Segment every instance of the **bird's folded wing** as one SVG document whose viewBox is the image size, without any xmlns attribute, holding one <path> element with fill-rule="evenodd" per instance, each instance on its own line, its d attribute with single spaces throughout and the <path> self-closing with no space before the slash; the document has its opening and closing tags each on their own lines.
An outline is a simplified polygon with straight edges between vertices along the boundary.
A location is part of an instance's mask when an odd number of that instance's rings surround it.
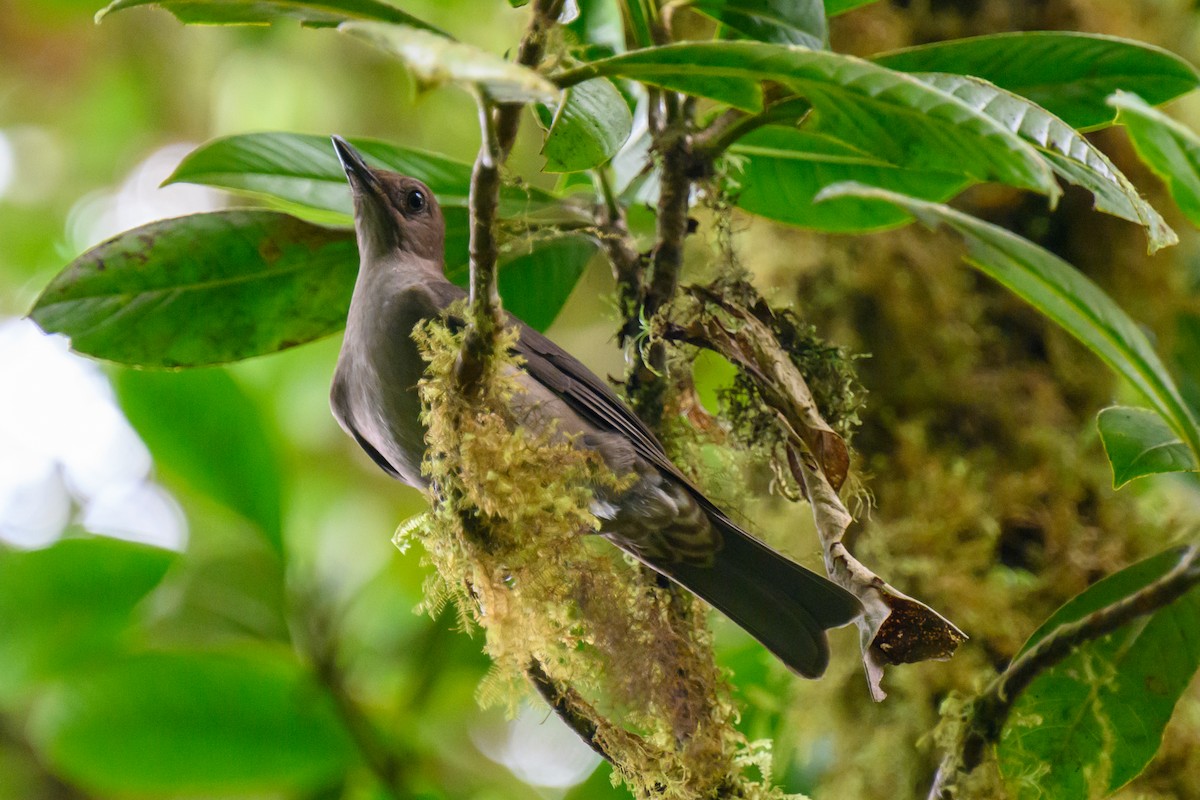
<svg viewBox="0 0 1200 800">
<path fill-rule="evenodd" d="M 533 378 L 562 399 L 577 413 L 600 431 L 620 433 L 629 440 L 640 458 L 687 483 L 685 478 L 667 456 L 662 446 L 650 430 L 616 394 L 607 384 L 574 357 L 544 336 L 522 324 L 520 339 L 515 351 L 526 360 L 525 369 Z"/>
</svg>

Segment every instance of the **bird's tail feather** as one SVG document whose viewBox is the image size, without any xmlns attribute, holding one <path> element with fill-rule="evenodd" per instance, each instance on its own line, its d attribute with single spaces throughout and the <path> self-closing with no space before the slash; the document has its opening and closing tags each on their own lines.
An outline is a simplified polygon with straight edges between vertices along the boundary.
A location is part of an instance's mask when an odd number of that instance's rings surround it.
<svg viewBox="0 0 1200 800">
<path fill-rule="evenodd" d="M 655 564 L 655 568 L 672 578 L 719 610 L 754 637 L 792 669 L 806 677 L 817 677 L 824 672 L 829 660 L 829 651 L 824 630 L 845 625 L 861 612 L 861 605 L 853 596 L 827 579 L 793 562 L 725 519 L 713 519 L 723 534 L 724 544 L 711 566 L 698 566 L 681 563 Z"/>
</svg>

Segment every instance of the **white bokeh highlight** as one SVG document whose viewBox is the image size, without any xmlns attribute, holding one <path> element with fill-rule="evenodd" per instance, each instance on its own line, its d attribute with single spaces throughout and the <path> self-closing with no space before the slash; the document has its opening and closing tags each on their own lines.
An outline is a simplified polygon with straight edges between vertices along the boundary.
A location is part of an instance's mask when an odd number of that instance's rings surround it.
<svg viewBox="0 0 1200 800">
<path fill-rule="evenodd" d="M 4 130 L 0 130 L 0 200 L 4 199 L 12 186 L 15 175 L 15 153 L 10 136 Z"/>
<path fill-rule="evenodd" d="M 45 335 L 29 320 L 0 319 L 0 441 L 0 540 L 16 546 L 32 548 L 51 544 L 72 521 L 94 532 L 180 550 L 186 543 L 186 522 L 176 502 L 149 480 L 151 460 L 147 449 L 122 415 L 107 379 L 96 364 L 71 353 L 63 337 Z"/>
<path fill-rule="evenodd" d="M 501 723 L 480 723 L 471 729 L 471 739 L 481 753 L 493 761 L 504 766 L 516 777 L 532 787 L 553 790 L 564 790 L 583 782 L 600 763 L 600 757 L 591 749 L 547 707 L 524 705 L 515 719 Z"/>
<path fill-rule="evenodd" d="M 222 207 L 221 194 L 212 188 L 186 184 L 159 185 L 169 177 L 180 162 L 195 146 L 187 143 L 175 143 L 156 150 L 134 168 L 117 189 L 92 192 L 78 201 L 67 216 L 68 239 L 77 252 L 81 252 L 124 231 L 161 219 L 216 210 Z"/>
</svg>

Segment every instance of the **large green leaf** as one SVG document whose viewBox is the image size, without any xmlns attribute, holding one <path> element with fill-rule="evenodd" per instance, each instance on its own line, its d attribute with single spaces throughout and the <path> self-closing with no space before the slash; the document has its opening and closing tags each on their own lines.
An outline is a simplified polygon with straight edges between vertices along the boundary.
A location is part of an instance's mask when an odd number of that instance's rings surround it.
<svg viewBox="0 0 1200 800">
<path fill-rule="evenodd" d="M 1118 91 L 1108 102 L 1119 111 L 1119 123 L 1124 125 L 1140 157 L 1166 184 L 1176 203 L 1194 225 L 1200 226 L 1200 138 L 1196 133 L 1165 114 L 1153 108 L 1137 95 Z"/>
<path fill-rule="evenodd" d="M 709 98 L 755 112 L 762 106 L 761 82 L 779 82 L 807 99 L 816 111 L 816 131 L 837 138 L 885 162 L 911 169 L 948 172 L 981 181 L 994 180 L 1039 191 L 1055 199 L 1061 193 L 1049 167 L 1032 146 L 985 114 L 910 75 L 895 72 L 850 56 L 754 42 L 692 42 L 632 52 L 581 66 L 559 76 L 565 86 L 600 75 L 619 76 Z"/>
<path fill-rule="evenodd" d="M 566 235 L 537 239 L 524 248 L 519 246 L 501 259 L 497 277 L 498 287 L 505 309 L 539 331 L 543 331 L 554 321 L 598 247 L 592 238 L 579 235 Z M 464 265 L 448 270 L 448 277 L 461 286 L 467 285 L 469 275 L 468 266 Z"/>
<path fill-rule="evenodd" d="M 1101 410 L 1097 420 L 1098 430 L 1113 471 L 1114 488 L 1119 488 L 1135 478 L 1155 474 L 1200 470 L 1196 457 L 1155 411 L 1145 409 L 1115 406 Z"/>
<path fill-rule="evenodd" d="M 218 187 L 252 195 L 276 198 L 290 204 L 333 212 L 338 220 L 348 222 L 353 212 L 351 197 L 345 174 L 327 137 L 292 133 L 275 132 L 234 135 L 213 140 L 199 147 L 183 159 L 166 183 L 188 182 Z M 463 207 L 467 205 L 472 165 L 425 151 L 401 147 L 377 140 L 349 139 L 373 167 L 391 170 L 420 179 L 430 187 L 443 207 Z M 552 195 L 537 189 L 507 185 L 501 189 L 501 214 L 511 215 L 552 206 L 557 202 Z"/>
<path fill-rule="evenodd" d="M 812 200 L 826 186 L 849 180 L 889 189 L 930 200 L 946 200 L 970 184 L 970 180 L 954 174 L 908 170 L 891 165 L 835 139 L 791 128 L 768 126 L 741 138 L 730 150 L 740 171 L 736 205 L 752 213 L 800 227 L 831 232 L 867 231 L 895 226 L 910 221 L 911 217 L 891 204 L 849 197 L 816 204 Z"/>
<path fill-rule="evenodd" d="M 40 295 L 30 315 L 45 331 L 70 335 L 75 351 L 112 361 L 143 367 L 195 366 L 227 362 L 284 349 L 338 331 L 343 325 L 359 260 L 352 232 L 318 227 L 277 212 L 237 210 L 195 215 L 152 223 L 125 233 L 86 252 L 60 273 Z"/>
<path fill-rule="evenodd" d="M 964 238 L 969 248 L 968 262 L 1013 291 L 1092 350 L 1117 373 L 1131 382 L 1166 420 L 1193 452 L 1200 452 L 1200 428 L 1171 377 L 1140 327 L 1096 284 L 1062 260 L 1038 246 L 999 227 L 944 206 L 869 187 L 842 184 L 826 190 L 825 197 L 854 196 L 891 201 L 931 227 L 946 225 Z"/>
<path fill-rule="evenodd" d="M 1105 103 L 1109 95 L 1121 89 L 1138 93 L 1153 104 L 1159 104 L 1196 88 L 1200 80 L 1193 66 L 1171 52 L 1144 43 L 1102 35 L 1071 32 L 1032 32 L 996 34 L 925 45 L 878 55 L 872 60 L 882 65 L 907 72 L 946 72 L 979 77 L 1025 98 L 1052 112 L 1074 128 L 1087 129 L 1111 124 L 1114 110 Z"/>
<path fill-rule="evenodd" d="M 1106 637 L 1083 644 L 1059 664 L 1040 674 L 1015 702 L 996 747 L 1000 767 L 1013 800 L 1085 800 L 1107 796 L 1136 776 L 1156 753 L 1175 705 L 1200 665 L 1200 590 L 1193 589 L 1175 602 L 1133 622 Z M 1024 651 L 1062 624 L 1078 620 L 1139 590 L 1171 571 L 1179 562 L 1180 552 L 1175 550 L 1147 559 L 1096 583 L 1057 611 L 1027 642 Z"/>
<path fill-rule="evenodd" d="M 354 760 L 353 748 L 328 698 L 289 652 L 261 649 L 218 652 L 160 652 L 131 656 L 62 682 L 40 699 L 30 721 L 30 736 L 41 756 L 55 771 L 83 788 L 102 795 L 142 795 L 295 793 L 335 783 Z"/>
<path fill-rule="evenodd" d="M 574 172 L 590 169 L 608 162 L 627 140 L 632 128 L 632 114 L 623 96 L 611 81 L 601 78 L 582 83 L 566 90 L 553 115 L 542 151 L 547 160 L 544 172 Z"/>
<path fill-rule="evenodd" d="M 1043 150 L 1055 172 L 1067 181 L 1093 193 L 1097 209 L 1139 224 L 1145 228 L 1151 253 L 1178 242 L 1178 238 L 1154 208 L 1147 202 L 1119 169 L 1083 136 L 1057 117 L 1028 100 L 975 77 L 941 73 L 920 73 L 917 77 L 956 97 L 991 117 Z"/>
<path fill-rule="evenodd" d="M 689 0 L 688 6 L 720 22 L 739 36 L 760 41 L 786 45 L 796 45 L 816 49 L 825 47 L 827 37 L 825 8 L 821 0 Z"/>
<path fill-rule="evenodd" d="M 827 16 L 832 17 L 842 14 L 859 7 L 877 2 L 877 0 L 824 0 L 824 4 Z"/>
<path fill-rule="evenodd" d="M 113 654 L 120 634 L 127 627 L 136 605 L 159 583 L 176 554 L 169 551 L 103 537 L 65 539 L 45 549 L 25 552 L 0 550 L 0 701 L 5 701 L 28 689 L 31 684 L 77 666 Z"/>
<path fill-rule="evenodd" d="M 224 370 L 212 369 L 169 372 L 125 369 L 115 372 L 114 383 L 123 410 L 158 462 L 198 491 L 207 494 L 255 524 L 275 551 L 282 552 L 281 511 L 282 500 L 281 465 L 259 408 Z"/>
<path fill-rule="evenodd" d="M 239 210 L 196 215 L 149 224 L 126 233 L 84 254 L 56 277 L 38 299 L 30 315 L 45 331 L 70 335 L 75 351 L 131 366 L 158 368 L 213 365 L 275 352 L 343 329 L 358 268 L 358 256 L 353 232 L 315 226 L 276 212 Z M 501 259 L 502 286 L 512 280 L 509 310 L 535 323 L 555 317 L 568 292 L 559 285 L 568 274 L 578 277 L 576 266 L 562 267 L 564 253 L 579 254 L 581 245 L 550 244 L 555 239 L 539 239 L 532 245 L 536 254 L 548 246 L 555 276 L 548 294 L 537 288 L 537 282 L 550 279 L 541 260 L 516 253 Z M 466 209 L 447 208 L 446 263 L 452 268 L 467 264 L 469 229 Z"/>
<path fill-rule="evenodd" d="M 437 28 L 380 0 L 115 0 L 95 15 L 98 22 L 110 13 L 138 6 L 154 5 L 168 10 L 185 24 L 264 24 L 280 19 L 295 19 L 308 26 L 317 27 L 335 26 L 348 20 L 368 20 L 412 26 L 445 35 Z"/>
<path fill-rule="evenodd" d="M 559 93 L 555 86 L 535 71 L 477 48 L 422 29 L 376 22 L 345 22 L 338 26 L 339 30 L 369 43 L 400 59 L 422 85 L 431 86 L 453 83 L 483 92 L 498 102 L 557 102 Z"/>
</svg>

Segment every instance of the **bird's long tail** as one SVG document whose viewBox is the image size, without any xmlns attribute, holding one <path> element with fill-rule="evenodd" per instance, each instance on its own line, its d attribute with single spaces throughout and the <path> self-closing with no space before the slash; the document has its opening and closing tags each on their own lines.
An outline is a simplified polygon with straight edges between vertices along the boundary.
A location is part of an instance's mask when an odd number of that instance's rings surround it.
<svg viewBox="0 0 1200 800">
<path fill-rule="evenodd" d="M 824 673 L 829 660 L 829 649 L 824 630 L 847 624 L 863 610 L 857 599 L 827 579 L 791 561 L 725 519 L 717 518 L 711 520 L 721 531 L 724 543 L 711 566 L 697 566 L 684 563 L 654 564 L 655 569 L 667 575 L 712 605 L 745 630 L 796 672 L 811 679 Z"/>
</svg>

